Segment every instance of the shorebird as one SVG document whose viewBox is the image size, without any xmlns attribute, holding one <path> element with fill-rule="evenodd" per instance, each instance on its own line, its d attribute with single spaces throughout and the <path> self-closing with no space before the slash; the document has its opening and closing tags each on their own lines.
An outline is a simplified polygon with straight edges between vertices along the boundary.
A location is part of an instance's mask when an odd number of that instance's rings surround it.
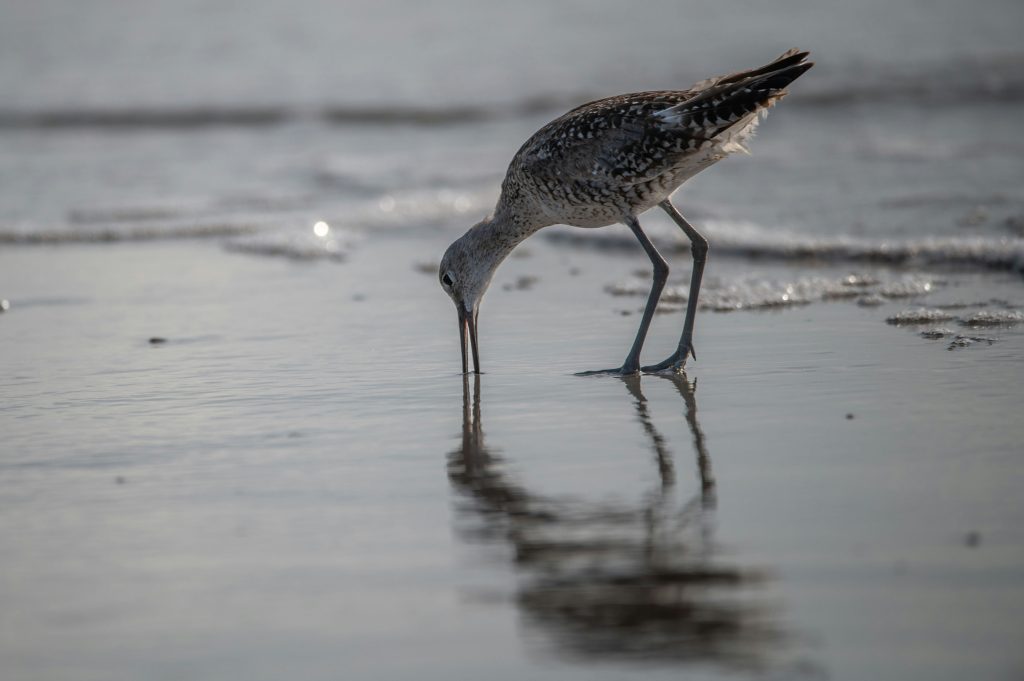
<svg viewBox="0 0 1024 681">
<path fill-rule="evenodd" d="M 622 366 L 606 372 L 627 375 L 643 372 L 681 371 L 689 355 L 694 357 L 693 328 L 700 286 L 709 242 L 689 224 L 669 200 L 672 193 L 688 179 L 734 152 L 747 151 L 746 143 L 769 108 L 787 94 L 786 86 L 814 65 L 806 60 L 808 52 L 791 49 L 763 67 L 704 80 L 686 90 L 640 92 L 601 99 L 579 106 L 546 125 L 528 139 L 511 160 L 494 213 L 472 227 L 446 250 L 439 269 L 440 284 L 457 306 L 463 373 L 468 373 L 467 334 L 471 346 L 475 374 L 480 372 L 477 333 L 479 304 L 497 267 L 519 243 L 544 227 L 557 223 L 593 229 L 621 222 L 631 229 L 653 264 L 653 283 L 636 337 Z M 693 263 L 686 315 L 678 348 L 669 358 L 657 364 L 640 367 L 640 353 L 659 298 L 668 278 L 669 266 L 642 229 L 637 216 L 657 205 L 662 208 L 690 239 Z"/>
</svg>

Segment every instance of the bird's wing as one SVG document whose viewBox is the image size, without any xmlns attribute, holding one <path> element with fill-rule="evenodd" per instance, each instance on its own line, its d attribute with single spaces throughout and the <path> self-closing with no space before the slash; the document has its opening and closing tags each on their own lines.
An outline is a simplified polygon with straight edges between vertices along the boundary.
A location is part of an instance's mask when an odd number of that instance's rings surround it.
<svg viewBox="0 0 1024 681">
<path fill-rule="evenodd" d="M 751 120 L 751 116 L 769 106 L 786 93 L 784 88 L 813 64 L 804 61 L 808 53 L 793 49 L 763 67 L 702 81 L 688 90 L 633 93 L 599 100 L 580 106 L 548 124 L 526 142 L 512 162 L 516 170 L 544 180 L 626 184 L 644 182 L 663 173 L 682 157 L 716 142 L 715 138 L 738 123 Z"/>
<path fill-rule="evenodd" d="M 594 101 L 577 108 L 548 124 L 528 140 L 516 155 L 513 164 L 518 170 L 538 177 L 565 180 L 601 182 L 621 173 L 623 158 L 632 156 L 640 158 L 665 125 L 654 115 L 684 102 L 695 94 L 690 91 L 660 91 L 628 94 Z"/>
</svg>

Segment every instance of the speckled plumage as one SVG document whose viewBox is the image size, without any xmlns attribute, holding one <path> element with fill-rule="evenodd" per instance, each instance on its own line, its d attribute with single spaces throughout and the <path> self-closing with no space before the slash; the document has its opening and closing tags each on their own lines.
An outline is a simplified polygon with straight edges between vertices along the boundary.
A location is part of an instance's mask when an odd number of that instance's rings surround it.
<svg viewBox="0 0 1024 681">
<path fill-rule="evenodd" d="M 744 142 L 757 126 L 758 116 L 785 94 L 784 87 L 811 66 L 803 61 L 807 54 L 792 50 L 762 69 L 702 81 L 688 90 L 641 92 L 610 97 L 579 106 L 543 127 L 523 145 L 512 160 L 503 187 L 498 212 L 506 205 L 521 214 L 528 214 L 540 223 L 596 227 L 621 222 L 625 214 L 638 215 L 666 198 L 687 179 L 731 153 L 745 150 Z"/>
<path fill-rule="evenodd" d="M 733 152 L 746 151 L 745 143 L 755 131 L 760 115 L 786 94 L 786 87 L 813 65 L 805 60 L 808 53 L 793 49 L 763 67 L 703 81 L 686 90 L 641 92 L 600 99 L 577 107 L 543 127 L 526 141 L 511 161 L 494 214 L 473 227 L 447 250 L 439 274 L 443 285 L 455 301 L 474 313 L 496 267 L 519 242 L 552 223 L 597 228 L 619 222 L 630 225 L 654 262 L 653 248 L 641 231 L 635 217 L 660 203 L 692 240 L 703 240 L 666 201 L 684 181 Z M 648 321 L 644 322 L 637 342 L 641 345 Z M 692 312 L 688 310 L 687 328 L 692 327 Z"/>
</svg>

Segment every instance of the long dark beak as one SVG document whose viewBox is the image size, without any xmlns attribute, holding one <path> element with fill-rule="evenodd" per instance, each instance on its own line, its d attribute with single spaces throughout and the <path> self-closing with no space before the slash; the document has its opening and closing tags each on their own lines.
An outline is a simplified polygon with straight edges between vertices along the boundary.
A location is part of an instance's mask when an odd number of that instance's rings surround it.
<svg viewBox="0 0 1024 681">
<path fill-rule="evenodd" d="M 477 329 L 477 311 L 472 312 L 466 311 L 462 305 L 456 305 L 458 311 L 460 336 L 460 346 L 462 358 L 462 368 L 463 374 L 468 373 L 467 340 L 468 333 L 473 358 L 474 373 L 480 374 L 480 364 L 478 352 Z"/>
</svg>

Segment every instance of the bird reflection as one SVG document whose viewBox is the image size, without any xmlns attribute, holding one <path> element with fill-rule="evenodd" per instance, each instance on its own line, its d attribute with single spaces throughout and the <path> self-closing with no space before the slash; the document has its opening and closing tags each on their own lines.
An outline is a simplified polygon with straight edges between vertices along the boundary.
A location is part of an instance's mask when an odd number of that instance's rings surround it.
<svg viewBox="0 0 1024 681">
<path fill-rule="evenodd" d="M 487 445 L 481 421 L 480 375 L 464 376 L 462 446 L 448 456 L 448 476 L 464 502 L 458 510 L 459 525 L 475 527 L 463 534 L 469 539 L 506 544 L 511 549 L 519 579 L 515 599 L 529 632 L 558 654 L 578 659 L 707 664 L 759 668 L 782 638 L 759 586 L 764 578 L 755 571 L 727 564 L 715 552 L 713 517 L 718 498 L 704 435 L 697 421 L 695 386 L 682 374 L 667 377 L 681 397 L 694 446 L 700 487 L 690 498 L 679 498 L 672 452 L 650 414 L 639 376 L 623 377 L 641 426 L 648 437 L 658 473 L 657 487 L 629 506 L 616 506 L 543 496 L 510 479 L 499 455 Z"/>
</svg>

